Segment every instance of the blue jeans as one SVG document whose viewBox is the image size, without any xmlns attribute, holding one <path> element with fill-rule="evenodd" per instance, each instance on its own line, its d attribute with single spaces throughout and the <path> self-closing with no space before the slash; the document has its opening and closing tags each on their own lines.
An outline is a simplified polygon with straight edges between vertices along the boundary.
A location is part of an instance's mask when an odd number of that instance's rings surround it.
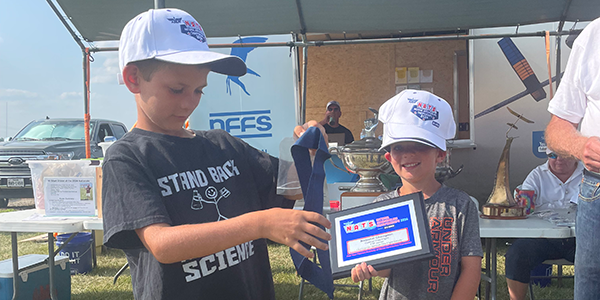
<svg viewBox="0 0 600 300">
<path fill-rule="evenodd" d="M 596 200 L 600 199 L 600 174 L 595 173 L 584 170 L 584 174 L 580 188 L 576 226 L 576 237 L 575 276 L 575 299 L 598 299 L 600 296 L 600 202 Z"/>
</svg>

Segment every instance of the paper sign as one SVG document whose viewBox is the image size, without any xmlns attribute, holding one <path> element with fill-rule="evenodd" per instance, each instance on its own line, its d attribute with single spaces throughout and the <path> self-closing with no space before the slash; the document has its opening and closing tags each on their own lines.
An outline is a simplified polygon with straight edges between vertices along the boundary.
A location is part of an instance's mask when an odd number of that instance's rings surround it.
<svg viewBox="0 0 600 300">
<path fill-rule="evenodd" d="M 408 82 L 409 83 L 419 83 L 420 81 L 420 76 L 419 67 L 409 67 L 407 72 Z"/>
<path fill-rule="evenodd" d="M 420 70 L 420 83 L 432 83 L 433 81 L 433 70 Z"/>
<path fill-rule="evenodd" d="M 44 184 L 45 212 L 47 216 L 95 216 L 96 203 L 95 198 L 95 178 L 91 177 L 79 177 L 75 178 L 55 177 L 45 177 Z"/>
<path fill-rule="evenodd" d="M 395 92 L 397 93 L 395 94 L 398 94 L 404 90 L 405 90 L 409 87 L 406 85 L 397 85 L 396 88 Z"/>
<path fill-rule="evenodd" d="M 395 83 L 398 84 L 406 84 L 407 82 L 407 68 L 405 67 L 396 67 L 395 70 Z"/>
</svg>

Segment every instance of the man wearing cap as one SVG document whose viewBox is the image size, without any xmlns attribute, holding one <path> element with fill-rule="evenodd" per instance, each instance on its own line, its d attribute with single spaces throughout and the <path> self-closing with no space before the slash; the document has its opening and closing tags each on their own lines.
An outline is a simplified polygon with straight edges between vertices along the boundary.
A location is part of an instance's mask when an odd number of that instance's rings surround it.
<svg viewBox="0 0 600 300">
<path fill-rule="evenodd" d="M 580 184 L 584 167 L 579 161 L 572 157 L 562 157 L 553 152 L 548 148 L 547 152 L 548 160 L 531 171 L 521 186 L 521 190 L 528 191 L 534 191 L 536 196 L 534 202 L 536 211 L 554 210 L 558 208 L 566 208 L 572 203 L 577 203 Z M 531 271 L 545 260 L 554 259 L 565 259 L 572 262 L 575 260 L 575 237 L 565 239 L 516 239 L 505 255 L 506 279 L 511 300 L 520 300 L 525 299 Z"/>
<path fill-rule="evenodd" d="M 547 143 L 554 151 L 563 156 L 572 156 L 582 161 L 585 167 L 582 183 L 581 182 L 576 224 L 577 248 L 575 263 L 575 299 L 597 299 L 600 294 L 600 256 L 597 251 L 600 247 L 600 240 L 597 235 L 600 230 L 600 197 L 600 135 L 600 61 L 600 18 L 589 23 L 574 41 L 571 53 L 560 84 L 555 95 L 549 103 L 548 110 L 552 116 L 545 133 Z"/>
<path fill-rule="evenodd" d="M 339 102 L 335 101 L 329 101 L 326 106 L 326 110 L 324 119 L 319 122 L 325 129 L 326 133 L 329 134 L 342 133 L 346 136 L 344 140 L 345 144 L 349 144 L 353 142 L 354 138 L 352 132 L 348 129 L 339 123 L 339 119 L 342 115 L 341 108 Z"/>
<path fill-rule="evenodd" d="M 278 160 L 221 130 L 193 131 L 185 128 L 184 123 L 199 103 L 210 71 L 239 77 L 246 73 L 246 66 L 240 58 L 209 51 L 202 27 L 192 16 L 178 9 L 157 9 L 142 13 L 127 23 L 120 38 L 119 61 L 123 83 L 134 95 L 137 107 L 138 125 L 108 149 L 103 164 L 103 209 L 104 241 L 107 246 L 124 250 L 131 270 L 134 299 L 275 299 L 274 289 L 267 248 L 266 239 L 287 245 L 311 259 L 313 255 L 300 241 L 326 251 L 328 245 L 322 242 L 330 239 L 330 235 L 316 225 L 330 228 L 330 222 L 318 213 L 292 210 L 293 202 L 276 194 Z"/>
</svg>

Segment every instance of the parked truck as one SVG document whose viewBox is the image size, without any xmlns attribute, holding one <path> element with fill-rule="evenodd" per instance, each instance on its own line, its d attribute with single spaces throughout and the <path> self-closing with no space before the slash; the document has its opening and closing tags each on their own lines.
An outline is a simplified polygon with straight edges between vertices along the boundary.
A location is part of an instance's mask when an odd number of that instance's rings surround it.
<svg viewBox="0 0 600 300">
<path fill-rule="evenodd" d="M 46 119 L 31 121 L 13 137 L 0 142 L 0 207 L 7 207 L 10 198 L 33 198 L 31 173 L 26 160 L 73 160 L 86 158 L 85 148 L 84 119 Z M 120 139 L 127 131 L 127 127 L 121 122 L 99 119 L 91 119 L 90 124 L 90 138 L 91 158 L 98 158 L 103 156 L 102 150 L 98 143 L 104 141 L 105 137 L 110 136 Z"/>
</svg>

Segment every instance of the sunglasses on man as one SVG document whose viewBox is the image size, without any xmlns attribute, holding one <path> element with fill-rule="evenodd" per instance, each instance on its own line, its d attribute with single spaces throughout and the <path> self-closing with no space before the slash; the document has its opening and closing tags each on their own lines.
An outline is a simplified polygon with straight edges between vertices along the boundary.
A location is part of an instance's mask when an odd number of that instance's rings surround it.
<svg viewBox="0 0 600 300">
<path fill-rule="evenodd" d="M 547 157 L 551 159 L 556 159 L 558 157 L 556 153 L 552 152 L 552 153 L 547 154 Z"/>
</svg>

